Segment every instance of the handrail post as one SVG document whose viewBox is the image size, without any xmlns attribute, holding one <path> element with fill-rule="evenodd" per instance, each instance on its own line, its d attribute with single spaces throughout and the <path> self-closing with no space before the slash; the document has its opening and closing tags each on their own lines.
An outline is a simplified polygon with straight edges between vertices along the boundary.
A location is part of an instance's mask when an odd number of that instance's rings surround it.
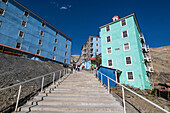
<svg viewBox="0 0 170 113">
<path fill-rule="evenodd" d="M 42 77 L 42 82 L 41 89 L 41 93 L 43 91 L 44 79 L 44 77 Z"/>
<path fill-rule="evenodd" d="M 102 82 L 103 82 L 102 78 L 103 80 L 102 74 L 101 72 L 101 85 L 101 87 L 103 83 Z"/>
<path fill-rule="evenodd" d="M 55 71 L 53 74 L 53 85 L 55 85 Z"/>
<path fill-rule="evenodd" d="M 18 112 L 17 111 L 19 101 L 21 90 L 21 86 L 20 84 L 19 88 L 17 100 L 16 104 L 15 111 L 14 113 Z"/>
<path fill-rule="evenodd" d="M 110 93 L 110 89 L 109 78 L 107 76 L 108 82 L 108 95 Z"/>
<path fill-rule="evenodd" d="M 126 108 L 125 101 L 124 88 L 122 86 L 122 91 L 123 103 L 124 109 L 124 113 L 126 113 Z"/>
<path fill-rule="evenodd" d="M 61 69 L 60 72 L 59 79 L 60 81 L 61 75 Z"/>
</svg>

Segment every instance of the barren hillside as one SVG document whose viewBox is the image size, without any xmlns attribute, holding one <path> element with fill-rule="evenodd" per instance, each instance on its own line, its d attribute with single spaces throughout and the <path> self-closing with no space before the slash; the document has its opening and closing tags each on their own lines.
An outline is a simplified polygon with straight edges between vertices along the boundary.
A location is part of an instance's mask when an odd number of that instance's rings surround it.
<svg viewBox="0 0 170 113">
<path fill-rule="evenodd" d="M 154 69 L 154 73 L 152 75 L 151 79 L 155 81 L 153 82 L 159 82 L 163 83 L 168 82 L 170 83 L 170 46 L 163 46 L 165 47 L 154 48 L 150 48 L 150 53 L 152 58 L 152 62 Z"/>
</svg>

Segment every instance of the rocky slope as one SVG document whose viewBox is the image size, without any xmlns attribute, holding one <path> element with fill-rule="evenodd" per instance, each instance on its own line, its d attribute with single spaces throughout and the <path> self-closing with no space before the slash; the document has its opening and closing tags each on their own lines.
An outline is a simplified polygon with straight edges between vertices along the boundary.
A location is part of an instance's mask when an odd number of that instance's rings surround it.
<svg viewBox="0 0 170 113">
<path fill-rule="evenodd" d="M 152 62 L 154 70 L 154 73 L 152 75 L 151 79 L 152 79 L 154 83 L 158 83 L 158 82 L 162 83 L 169 82 L 170 84 L 170 46 L 163 46 L 165 47 L 154 48 L 150 48 L 150 53 L 152 58 Z"/>
</svg>

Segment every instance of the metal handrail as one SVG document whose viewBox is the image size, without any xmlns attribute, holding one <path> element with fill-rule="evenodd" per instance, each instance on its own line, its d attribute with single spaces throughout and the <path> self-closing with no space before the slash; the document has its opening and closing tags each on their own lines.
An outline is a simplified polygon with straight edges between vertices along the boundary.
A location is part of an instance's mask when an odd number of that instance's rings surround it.
<svg viewBox="0 0 170 113">
<path fill-rule="evenodd" d="M 101 82 L 103 85 L 102 80 L 102 75 L 104 75 L 108 80 L 108 84 L 109 86 L 109 80 L 111 80 L 116 83 L 122 87 L 123 100 L 124 106 L 124 113 L 126 113 L 125 100 L 124 93 L 124 89 L 125 89 L 136 95 L 149 103 L 163 111 L 167 113 L 170 113 L 170 112 L 166 110 L 154 103 L 140 95 L 128 88 L 121 84 L 117 82 L 111 78 L 104 74 L 99 71 L 97 72 L 101 74 Z M 109 89 L 110 85 L 109 87 L 108 85 L 108 93 L 110 93 L 110 87 Z"/>
<path fill-rule="evenodd" d="M 61 77 L 61 71 L 64 71 L 64 75 L 67 75 L 68 73 L 68 68 L 64 68 L 64 69 L 52 72 L 41 76 L 30 79 L 23 82 L 18 83 L 11 86 L 10 86 L 0 89 L 0 91 L 6 90 L 10 88 L 12 88 L 18 86 L 19 86 L 18 94 L 17 98 L 16 105 L 14 113 L 18 112 L 17 111 L 19 100 L 20 97 L 22 84 L 24 84 L 37 79 L 42 78 L 41 89 L 41 91 L 43 91 L 44 83 L 44 77 L 49 75 L 53 75 L 53 80 L 52 81 L 54 85 L 55 83 L 55 74 L 56 72 L 60 72 L 59 77 L 59 81 Z"/>
</svg>

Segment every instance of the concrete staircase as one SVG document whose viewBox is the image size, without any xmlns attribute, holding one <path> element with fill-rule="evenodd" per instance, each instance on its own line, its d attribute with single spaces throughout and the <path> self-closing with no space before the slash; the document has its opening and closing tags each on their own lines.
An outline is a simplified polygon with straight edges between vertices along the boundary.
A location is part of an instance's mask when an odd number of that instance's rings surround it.
<svg viewBox="0 0 170 113">
<path fill-rule="evenodd" d="M 21 113 L 29 113 L 27 112 L 36 113 L 123 113 L 123 108 L 110 93 L 109 95 L 107 91 L 94 76 L 94 74 L 84 71 L 73 74 L 72 74 L 65 78 L 63 78 L 63 81 L 58 82 L 57 85 L 52 85 L 45 89 L 45 91 L 40 93 L 39 94 L 38 96 L 34 97 L 34 99 L 27 102 L 26 105 L 23 106 L 17 109 Z"/>
</svg>

